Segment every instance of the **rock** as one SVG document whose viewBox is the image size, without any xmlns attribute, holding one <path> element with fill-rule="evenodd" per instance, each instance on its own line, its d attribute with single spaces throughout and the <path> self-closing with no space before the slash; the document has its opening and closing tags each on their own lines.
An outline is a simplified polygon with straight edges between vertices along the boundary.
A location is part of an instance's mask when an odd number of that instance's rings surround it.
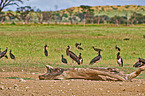
<svg viewBox="0 0 145 96">
<path fill-rule="evenodd" d="M 19 78 L 19 82 L 27 82 L 25 80 L 21 78 L 20 80 Z"/>
<path fill-rule="evenodd" d="M 4 85 L 3 81 L 2 83 L 1 81 L 0 84 Z"/>
<path fill-rule="evenodd" d="M 12 88 L 13 87 L 8 87 L 8 90 L 11 90 Z"/>
<path fill-rule="evenodd" d="M 111 91 L 107 90 L 108 93 Z"/>
<path fill-rule="evenodd" d="M 19 86 L 17 84 L 14 84 L 14 89 L 15 89 Z"/>
<path fill-rule="evenodd" d="M 30 87 L 25 87 L 27 89 Z"/>
<path fill-rule="evenodd" d="M 126 91 L 125 87 L 122 91 Z"/>
<path fill-rule="evenodd" d="M 98 89 L 102 91 L 104 89 L 100 88 Z"/>
<path fill-rule="evenodd" d="M 121 83 L 118 85 L 122 86 L 124 84 Z"/>
<path fill-rule="evenodd" d="M 4 90 L 4 86 L 0 86 L 0 90 Z"/>
</svg>

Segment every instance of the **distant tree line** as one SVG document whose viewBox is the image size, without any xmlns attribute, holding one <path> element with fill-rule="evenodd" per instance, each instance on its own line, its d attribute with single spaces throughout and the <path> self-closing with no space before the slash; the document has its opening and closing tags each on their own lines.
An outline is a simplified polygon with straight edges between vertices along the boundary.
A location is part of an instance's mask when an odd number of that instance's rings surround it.
<svg viewBox="0 0 145 96">
<path fill-rule="evenodd" d="M 132 12 L 132 15 L 129 17 L 127 13 L 122 16 L 118 16 L 116 15 L 112 17 L 110 17 L 106 15 L 100 15 L 100 12 L 105 10 L 104 9 L 102 6 L 102 10 L 98 10 L 96 7 L 97 13 L 91 7 L 91 6 L 80 5 L 80 9 L 82 9 L 77 11 L 79 12 L 75 12 L 73 7 L 65 10 L 55 11 L 42 11 L 39 9 L 34 9 L 30 6 L 28 6 L 18 7 L 16 11 L 14 12 L 10 11 L 10 10 L 7 12 L 2 12 L 2 8 L 0 11 L 0 21 L 1 23 L 8 22 L 17 23 L 15 22 L 26 24 L 30 23 L 51 24 L 63 24 L 67 23 L 72 24 L 80 24 L 80 23 L 85 25 L 86 24 L 117 24 L 115 25 L 124 24 L 128 25 L 131 24 L 141 24 L 145 23 L 145 15 L 136 12 Z M 12 2 L 8 5 L 12 5 L 17 3 Z M 18 1 L 22 3 L 22 0 L 16 0 L 17 2 L 19 2 Z M 14 1 L 16 1 L 15 0 L 11 0 Z"/>
</svg>

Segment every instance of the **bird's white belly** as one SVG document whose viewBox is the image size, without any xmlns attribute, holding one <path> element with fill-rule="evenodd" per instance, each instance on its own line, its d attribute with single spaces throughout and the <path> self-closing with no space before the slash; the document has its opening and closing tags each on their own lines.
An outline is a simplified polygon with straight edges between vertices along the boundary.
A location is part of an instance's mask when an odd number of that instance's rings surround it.
<svg viewBox="0 0 145 96">
<path fill-rule="evenodd" d="M 119 63 L 121 62 L 121 58 L 117 60 Z"/>
</svg>

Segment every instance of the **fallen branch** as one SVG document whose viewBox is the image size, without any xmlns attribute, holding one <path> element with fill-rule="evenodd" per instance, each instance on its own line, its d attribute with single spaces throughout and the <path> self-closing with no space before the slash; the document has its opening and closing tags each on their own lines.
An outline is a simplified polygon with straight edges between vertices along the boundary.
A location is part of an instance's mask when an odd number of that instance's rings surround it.
<svg viewBox="0 0 145 96">
<path fill-rule="evenodd" d="M 101 67 L 89 68 L 70 68 L 66 69 L 60 68 L 54 68 L 48 65 L 46 66 L 47 70 L 47 71 L 48 72 L 43 75 L 39 75 L 39 79 L 42 80 L 60 80 L 73 79 L 77 79 L 94 80 L 111 81 L 130 81 L 134 78 L 138 76 L 141 72 L 145 70 L 145 66 L 140 67 L 137 71 L 134 72 L 129 74 L 125 74 L 121 72 L 119 72 L 119 70 L 115 68 L 105 68 Z"/>
</svg>

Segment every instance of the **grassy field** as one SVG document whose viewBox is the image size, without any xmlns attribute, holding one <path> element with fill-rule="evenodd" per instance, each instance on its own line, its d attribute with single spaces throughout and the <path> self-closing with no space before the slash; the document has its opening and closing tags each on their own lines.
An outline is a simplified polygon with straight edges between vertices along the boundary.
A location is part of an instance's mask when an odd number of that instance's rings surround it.
<svg viewBox="0 0 145 96">
<path fill-rule="evenodd" d="M 133 26 L 129 27 L 123 26 L 117 27 L 113 26 L 111 27 L 103 25 L 92 25 L 94 26 L 89 25 L 85 27 L 77 25 L 69 26 L 71 25 L 0 25 L 0 47 L 3 51 L 7 46 L 8 48 L 8 52 L 7 54 L 9 58 L 9 50 L 11 49 L 13 54 L 16 56 L 16 60 L 8 59 L 4 58 L 0 59 L 0 66 L 3 67 L 38 67 L 36 68 L 44 67 L 48 64 L 55 67 L 63 67 L 65 68 L 72 67 L 72 60 L 66 55 L 66 49 L 68 45 L 72 48 L 69 49 L 74 52 L 78 56 L 80 52 L 81 53 L 85 63 L 80 66 L 75 63 L 73 63 L 76 67 L 97 67 L 95 66 L 104 67 L 114 67 L 119 68 L 117 63 L 116 60 L 116 56 L 117 52 L 115 49 L 115 45 L 118 45 L 121 49 L 121 57 L 123 58 L 124 62 L 124 67 L 119 69 L 125 70 L 128 69 L 134 70 L 135 68 L 132 67 L 135 62 L 137 62 L 139 57 L 144 58 L 145 58 L 145 38 L 143 38 L 143 35 L 145 35 L 145 26 Z M 89 63 L 91 59 L 98 55 L 97 52 L 92 49 L 92 45 L 103 50 L 101 53 L 102 57 L 102 60 L 97 64 L 92 65 L 90 66 Z M 48 46 L 48 50 L 49 56 L 47 57 L 44 56 L 43 47 L 46 43 Z M 82 43 L 81 48 L 82 46 L 84 50 L 80 50 L 76 49 L 75 44 L 77 42 L 81 42 Z M 68 60 L 68 64 L 63 64 L 61 61 L 61 57 L 62 53 L 67 60 Z M 122 40 L 125 38 L 130 38 L 130 40 L 126 41 L 127 40 Z"/>
</svg>

